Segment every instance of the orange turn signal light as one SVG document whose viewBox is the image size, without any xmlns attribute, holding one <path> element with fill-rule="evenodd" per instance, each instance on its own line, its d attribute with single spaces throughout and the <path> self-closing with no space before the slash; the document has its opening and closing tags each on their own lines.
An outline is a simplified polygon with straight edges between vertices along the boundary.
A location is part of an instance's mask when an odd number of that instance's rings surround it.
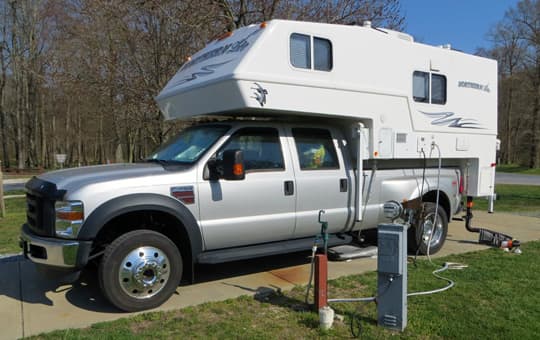
<svg viewBox="0 0 540 340">
<path fill-rule="evenodd" d="M 219 41 L 223 40 L 231 36 L 232 36 L 233 32 L 229 31 L 227 32 L 226 32 L 217 37 L 216 40 Z"/>
<path fill-rule="evenodd" d="M 266 28 L 267 24 L 266 22 L 262 22 L 260 25 L 260 28 Z"/>
<path fill-rule="evenodd" d="M 236 176 L 240 176 L 244 173 L 244 169 L 242 164 L 240 163 L 236 163 L 238 164 L 234 164 L 233 169 L 233 174 Z"/>
<path fill-rule="evenodd" d="M 472 201 L 468 201 L 466 205 L 468 209 L 469 208 L 472 208 L 474 204 L 473 203 Z"/>
<path fill-rule="evenodd" d="M 56 214 L 57 218 L 64 220 L 75 221 L 84 219 L 83 218 L 83 212 L 73 211 L 57 211 Z"/>
</svg>

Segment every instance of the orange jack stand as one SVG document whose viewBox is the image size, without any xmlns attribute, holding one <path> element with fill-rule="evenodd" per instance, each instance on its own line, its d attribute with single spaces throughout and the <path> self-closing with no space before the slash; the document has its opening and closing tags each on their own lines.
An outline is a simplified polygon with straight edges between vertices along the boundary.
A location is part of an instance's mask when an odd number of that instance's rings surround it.
<svg viewBox="0 0 540 340">
<path fill-rule="evenodd" d="M 327 306 L 327 280 L 328 274 L 327 259 L 327 255 L 323 254 L 317 254 L 315 257 L 315 280 L 314 297 L 315 307 L 316 311 L 325 306 Z"/>
</svg>

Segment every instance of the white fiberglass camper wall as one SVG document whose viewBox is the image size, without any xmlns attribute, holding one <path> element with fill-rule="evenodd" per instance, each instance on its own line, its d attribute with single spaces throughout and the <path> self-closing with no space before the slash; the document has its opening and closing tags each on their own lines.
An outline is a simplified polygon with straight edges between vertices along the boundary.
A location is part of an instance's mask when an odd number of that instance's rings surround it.
<svg viewBox="0 0 540 340">
<path fill-rule="evenodd" d="M 409 35 L 389 30 L 366 27 L 274 20 L 267 23 L 242 28 L 211 42 L 188 60 L 157 97 L 157 101 L 166 119 L 185 119 L 195 116 L 212 114 L 263 116 L 276 115 L 287 116 L 291 115 L 345 118 L 363 123 L 369 132 L 367 159 L 419 159 L 432 152 L 433 145 L 437 144 L 442 158 L 462 161 L 468 181 L 467 194 L 473 196 L 490 196 L 493 191 L 497 122 L 497 65 L 495 61 L 444 48 L 415 43 Z M 438 151 L 431 157 L 438 157 Z"/>
</svg>

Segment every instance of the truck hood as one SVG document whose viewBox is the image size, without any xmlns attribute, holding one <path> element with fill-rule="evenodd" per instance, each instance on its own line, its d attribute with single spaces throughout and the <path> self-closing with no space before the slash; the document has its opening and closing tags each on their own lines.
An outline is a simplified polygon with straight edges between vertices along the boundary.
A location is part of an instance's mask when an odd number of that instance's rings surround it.
<svg viewBox="0 0 540 340">
<path fill-rule="evenodd" d="M 91 166 L 61 170 L 45 173 L 38 176 L 39 178 L 56 184 L 57 188 L 70 191 L 73 188 L 79 188 L 91 184 L 110 182 L 117 180 L 124 180 L 132 178 L 161 175 L 170 174 L 170 171 L 165 170 L 161 165 L 153 163 L 127 163 L 125 164 L 119 164 Z"/>
</svg>

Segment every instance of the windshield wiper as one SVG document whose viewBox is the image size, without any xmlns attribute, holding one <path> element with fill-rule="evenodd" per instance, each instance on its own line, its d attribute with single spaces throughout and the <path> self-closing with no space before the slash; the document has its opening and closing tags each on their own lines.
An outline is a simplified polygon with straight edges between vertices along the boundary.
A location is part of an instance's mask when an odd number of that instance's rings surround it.
<svg viewBox="0 0 540 340">
<path fill-rule="evenodd" d="M 165 165 L 169 164 L 169 161 L 161 159 L 148 158 L 143 161 L 151 163 L 156 163 L 161 165 Z"/>
<path fill-rule="evenodd" d="M 156 159 L 151 158 L 143 160 L 146 162 L 155 163 L 165 166 L 165 165 L 172 166 L 176 165 L 177 166 L 188 166 L 192 164 L 191 162 L 187 162 L 172 160 Z"/>
</svg>

